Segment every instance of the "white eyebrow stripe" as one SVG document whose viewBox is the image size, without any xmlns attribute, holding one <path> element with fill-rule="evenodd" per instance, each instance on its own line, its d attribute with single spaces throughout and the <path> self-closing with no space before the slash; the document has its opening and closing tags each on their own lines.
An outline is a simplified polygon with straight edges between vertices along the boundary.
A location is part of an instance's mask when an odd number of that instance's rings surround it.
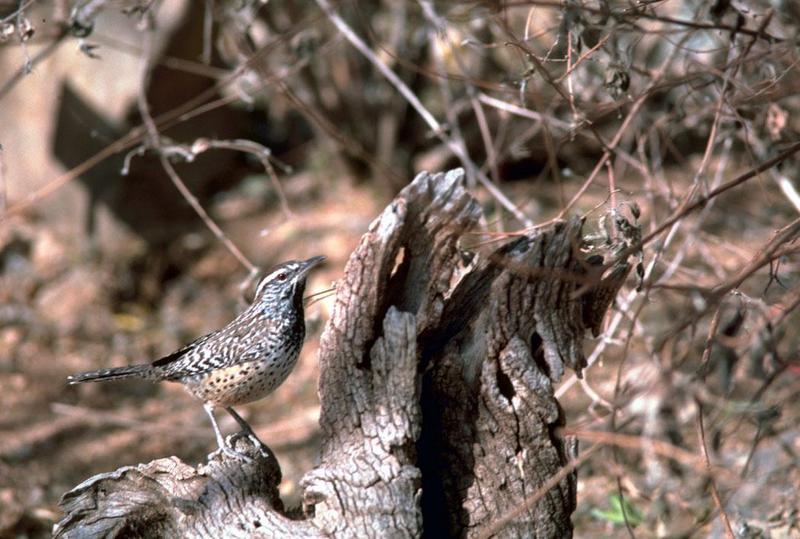
<svg viewBox="0 0 800 539">
<path fill-rule="evenodd" d="M 290 273 L 296 271 L 300 266 L 300 264 L 295 263 L 288 265 L 284 265 L 276 269 L 272 272 L 263 278 L 259 284 L 256 290 L 256 295 L 258 295 L 261 291 L 264 286 L 275 279 L 280 272 L 288 272 Z"/>
</svg>

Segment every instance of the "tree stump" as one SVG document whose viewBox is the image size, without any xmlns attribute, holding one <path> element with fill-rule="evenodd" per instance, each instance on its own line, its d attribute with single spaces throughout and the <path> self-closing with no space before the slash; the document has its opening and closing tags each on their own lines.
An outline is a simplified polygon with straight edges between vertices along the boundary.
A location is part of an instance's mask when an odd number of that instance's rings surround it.
<svg viewBox="0 0 800 539">
<path fill-rule="evenodd" d="M 278 495 L 280 469 L 272 454 L 243 437 L 228 440 L 254 459 L 246 464 L 217 452 L 196 469 L 172 457 L 93 476 L 64 495 L 61 505 L 67 515 L 55 526 L 56 537 L 118 536 L 133 537 L 410 537 L 482 536 L 502 517 L 521 507 L 496 534 L 503 537 L 571 537 L 570 516 L 576 505 L 576 474 L 568 473 L 530 507 L 524 507 L 526 499 L 574 457 L 578 444 L 553 433 L 565 420 L 552 388 L 569 366 L 579 372 L 585 363 L 581 345 L 587 328 L 596 333 L 602 316 L 628 271 L 624 264 L 602 280 L 603 266 L 581 254 L 581 220 L 573 219 L 511 238 L 504 245 L 472 250 L 482 237 L 472 234 L 483 212 L 464 186 L 462 169 L 442 174 L 420 173 L 374 221 L 349 260 L 338 286 L 334 311 L 323 332 L 319 353 L 322 444 L 320 463 L 303 477 L 304 503 L 302 510 L 287 514 Z"/>
</svg>

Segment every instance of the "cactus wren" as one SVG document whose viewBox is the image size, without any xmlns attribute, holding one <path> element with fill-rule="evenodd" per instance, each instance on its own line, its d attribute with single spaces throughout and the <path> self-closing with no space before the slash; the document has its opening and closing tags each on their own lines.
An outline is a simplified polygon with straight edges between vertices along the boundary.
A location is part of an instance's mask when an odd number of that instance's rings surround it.
<svg viewBox="0 0 800 539">
<path fill-rule="evenodd" d="M 226 326 L 199 338 L 173 353 L 151 363 L 81 373 L 68 378 L 69 384 L 134 377 L 155 381 L 174 381 L 182 383 L 191 394 L 202 401 L 211 420 L 219 447 L 228 455 L 238 454 L 226 445 L 212 411 L 217 407 L 224 408 L 248 435 L 253 434 L 248 424 L 233 410 L 232 406 L 251 402 L 263 398 L 279 386 L 287 377 L 296 363 L 305 335 L 303 298 L 308 272 L 324 260 L 322 255 L 303 261 L 291 261 L 281 264 L 259 282 L 253 303 Z"/>
</svg>

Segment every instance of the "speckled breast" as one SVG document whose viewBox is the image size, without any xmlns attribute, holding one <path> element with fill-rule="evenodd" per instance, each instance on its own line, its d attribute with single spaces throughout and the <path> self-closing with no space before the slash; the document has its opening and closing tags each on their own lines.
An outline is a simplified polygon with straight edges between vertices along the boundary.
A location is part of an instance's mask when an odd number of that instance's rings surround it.
<svg viewBox="0 0 800 539">
<path fill-rule="evenodd" d="M 203 402 L 225 407 L 248 403 L 265 397 L 283 383 L 291 372 L 298 359 L 300 346 L 292 346 L 282 353 L 273 355 L 269 358 L 242 362 L 183 380 L 188 391 Z"/>
</svg>

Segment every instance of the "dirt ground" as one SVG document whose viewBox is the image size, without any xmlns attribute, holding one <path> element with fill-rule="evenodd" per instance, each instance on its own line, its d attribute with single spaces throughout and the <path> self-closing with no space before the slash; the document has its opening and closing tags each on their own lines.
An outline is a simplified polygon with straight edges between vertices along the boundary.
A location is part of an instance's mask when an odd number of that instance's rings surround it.
<svg viewBox="0 0 800 539">
<path fill-rule="evenodd" d="M 238 289 L 247 274 L 221 245 L 212 243 L 198 256 L 186 258 L 185 274 L 166 283 L 149 305 L 119 299 L 135 261 L 74 254 L 69 239 L 34 219 L 18 219 L 12 227 L 4 227 L 0 247 L 3 270 L 0 289 L 3 323 L 0 332 L 0 410 L 0 537 L 45 536 L 59 515 L 56 503 L 63 493 L 93 474 L 174 454 L 189 462 L 200 462 L 217 446 L 203 407 L 177 384 L 122 381 L 76 386 L 66 385 L 66 376 L 80 371 L 147 361 L 166 355 L 188 341 L 228 322 L 245 304 Z M 363 191 L 338 185 L 336 195 L 312 202 L 289 196 L 294 216 L 288 220 L 278 212 L 268 210 L 226 225 L 231 235 L 264 268 L 284 260 L 326 254 L 326 265 L 315 272 L 308 283 L 307 294 L 324 291 L 337 279 L 352 248 L 378 210 L 378 201 L 363 195 Z M 314 464 L 318 442 L 317 341 L 332 299 L 322 299 L 306 309 L 308 334 L 303 352 L 292 376 L 270 398 L 241 408 L 240 413 L 252 424 L 259 437 L 274 450 L 285 476 L 280 490 L 288 506 L 299 502 L 297 482 Z M 228 434 L 236 431 L 235 422 L 219 413 L 221 426 Z M 289 182 L 309 184 L 313 178 L 297 178 Z"/>
</svg>

